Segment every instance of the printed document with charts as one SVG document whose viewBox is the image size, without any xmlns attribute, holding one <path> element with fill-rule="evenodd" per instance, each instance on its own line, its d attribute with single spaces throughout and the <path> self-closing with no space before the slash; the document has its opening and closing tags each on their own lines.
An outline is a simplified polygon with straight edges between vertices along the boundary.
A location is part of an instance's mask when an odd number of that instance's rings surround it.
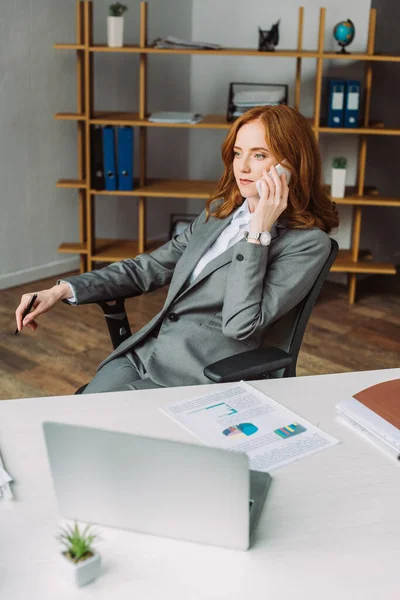
<svg viewBox="0 0 400 600">
<path fill-rule="evenodd" d="M 191 432 L 208 445 L 234 451 L 247 453 L 252 470 L 267 472 L 338 444 L 337 440 L 309 422 L 245 382 L 240 382 L 222 390 L 171 404 L 160 409 Z"/>
</svg>

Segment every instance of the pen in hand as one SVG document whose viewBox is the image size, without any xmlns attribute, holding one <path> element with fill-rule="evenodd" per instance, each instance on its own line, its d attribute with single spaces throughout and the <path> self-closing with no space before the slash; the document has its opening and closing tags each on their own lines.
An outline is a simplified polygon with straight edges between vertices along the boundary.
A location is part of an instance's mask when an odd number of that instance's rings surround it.
<svg viewBox="0 0 400 600">
<path fill-rule="evenodd" d="M 24 319 L 29 313 L 32 309 L 35 301 L 37 297 L 37 294 L 34 294 L 31 299 L 28 305 L 24 311 L 22 317 L 22 323 Z M 19 333 L 18 326 L 15 331 L 15 335 L 17 335 Z"/>
</svg>

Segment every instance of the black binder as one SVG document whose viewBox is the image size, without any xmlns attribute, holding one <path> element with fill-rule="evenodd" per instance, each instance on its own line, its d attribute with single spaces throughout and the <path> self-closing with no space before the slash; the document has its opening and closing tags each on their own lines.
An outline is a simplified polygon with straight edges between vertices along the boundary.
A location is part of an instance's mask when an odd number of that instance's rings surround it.
<svg viewBox="0 0 400 600">
<path fill-rule="evenodd" d="M 103 133 L 102 126 L 98 125 L 91 126 L 91 188 L 97 190 L 105 190 L 105 181 L 103 159 Z"/>
</svg>

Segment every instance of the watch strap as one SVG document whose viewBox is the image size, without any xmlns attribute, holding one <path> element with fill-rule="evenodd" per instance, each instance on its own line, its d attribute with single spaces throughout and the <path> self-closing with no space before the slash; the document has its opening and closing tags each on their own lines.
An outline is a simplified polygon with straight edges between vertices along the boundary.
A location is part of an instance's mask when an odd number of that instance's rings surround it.
<svg viewBox="0 0 400 600">
<path fill-rule="evenodd" d="M 246 231 L 245 234 L 246 239 L 253 239 L 259 241 L 261 234 L 261 232 L 255 233 L 250 232 Z"/>
</svg>

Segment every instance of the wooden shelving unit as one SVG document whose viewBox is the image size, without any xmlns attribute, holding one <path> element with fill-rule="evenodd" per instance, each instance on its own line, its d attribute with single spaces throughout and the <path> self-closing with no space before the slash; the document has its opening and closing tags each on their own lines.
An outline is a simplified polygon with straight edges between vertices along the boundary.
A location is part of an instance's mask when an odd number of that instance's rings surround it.
<svg viewBox="0 0 400 600">
<path fill-rule="evenodd" d="M 54 48 L 61 50 L 76 51 L 77 80 L 77 105 L 75 113 L 56 113 L 55 118 L 59 120 L 76 121 L 78 137 L 78 173 L 76 179 L 62 179 L 57 182 L 57 187 L 77 190 L 79 200 L 79 242 L 61 244 L 58 250 L 63 253 L 80 254 L 80 272 L 91 270 L 95 262 L 112 262 L 131 257 L 157 247 L 146 240 L 146 204 L 149 198 L 194 198 L 207 199 L 215 188 L 217 181 L 148 179 L 146 175 L 146 140 L 148 127 L 212 129 L 229 129 L 231 125 L 226 119 L 226 115 L 207 114 L 202 122 L 192 125 L 151 123 L 148 119 L 146 87 L 147 79 L 147 55 L 152 54 L 190 54 L 226 56 L 252 56 L 267 59 L 289 57 L 296 59 L 295 95 L 294 106 L 298 110 L 300 106 L 302 60 L 311 58 L 316 60 L 314 115 L 310 122 L 318 141 L 321 134 L 350 134 L 359 136 L 358 174 L 356 187 L 347 188 L 345 198 L 335 199 L 337 204 L 353 206 L 352 242 L 350 250 L 341 250 L 331 270 L 348 274 L 349 302 L 354 304 L 356 293 L 356 279 L 358 273 L 395 274 L 395 265 L 374 261 L 369 252 L 360 251 L 360 238 L 363 206 L 400 206 L 400 198 L 380 197 L 378 190 L 364 187 L 368 135 L 400 135 L 400 129 L 386 129 L 383 123 L 370 123 L 370 112 L 372 81 L 372 63 L 377 62 L 400 62 L 400 56 L 374 53 L 376 21 L 376 9 L 371 9 L 370 13 L 367 52 L 343 55 L 324 51 L 325 20 L 326 8 L 320 8 L 318 48 L 312 51 L 303 49 L 304 7 L 299 7 L 297 48 L 266 53 L 247 48 L 226 48 L 218 50 L 162 49 L 147 46 L 147 2 L 140 2 L 140 45 L 127 45 L 121 48 L 111 48 L 102 44 L 94 44 L 92 34 L 92 14 L 93 6 L 91 0 L 76 0 L 76 43 L 55 44 Z M 131 125 L 139 128 L 140 165 L 139 176 L 132 191 L 97 191 L 92 189 L 90 178 L 90 128 L 93 124 L 112 125 Z M 361 126 L 355 129 L 322 127 L 320 116 L 323 64 L 325 60 L 344 60 L 365 61 L 363 122 Z M 96 52 L 139 54 L 139 93 L 138 112 L 119 112 L 95 111 L 93 99 L 93 57 Z M 96 195 L 129 196 L 138 198 L 138 234 L 136 240 L 114 240 L 96 239 L 94 221 L 94 199 Z"/>
</svg>

